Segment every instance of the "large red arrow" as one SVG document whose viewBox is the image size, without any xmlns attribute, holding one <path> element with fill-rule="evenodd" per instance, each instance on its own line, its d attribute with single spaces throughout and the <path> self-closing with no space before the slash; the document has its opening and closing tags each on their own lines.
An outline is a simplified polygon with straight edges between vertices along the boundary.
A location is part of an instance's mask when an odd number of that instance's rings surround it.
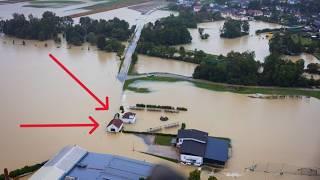
<svg viewBox="0 0 320 180">
<path fill-rule="evenodd" d="M 92 134 L 99 126 L 99 124 L 93 117 L 89 116 L 89 118 L 92 123 L 90 124 L 21 124 L 20 127 L 23 128 L 54 128 L 71 127 L 92 127 L 92 128 L 89 132 L 89 134 Z"/>
<path fill-rule="evenodd" d="M 94 109 L 97 110 L 108 110 L 109 108 L 109 100 L 108 95 L 105 99 L 105 103 L 101 100 L 86 86 L 68 69 L 55 57 L 51 54 L 49 54 L 50 58 L 63 69 L 66 73 L 82 87 L 87 93 L 101 105 L 101 107 L 98 107 Z"/>
</svg>

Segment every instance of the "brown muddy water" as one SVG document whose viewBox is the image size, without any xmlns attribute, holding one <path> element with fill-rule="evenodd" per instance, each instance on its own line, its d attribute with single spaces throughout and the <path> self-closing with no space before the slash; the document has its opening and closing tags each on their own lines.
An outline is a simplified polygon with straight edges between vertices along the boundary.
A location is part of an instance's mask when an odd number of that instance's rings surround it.
<svg viewBox="0 0 320 180">
<path fill-rule="evenodd" d="M 271 100 L 253 99 L 244 95 L 225 92 L 216 92 L 198 88 L 187 82 L 179 82 L 173 83 L 139 81 L 132 86 L 148 88 L 153 92 L 145 94 L 126 91 L 123 101 L 125 105 L 133 105 L 137 103 L 179 106 L 187 107 L 190 111 L 177 114 L 170 114 L 158 112 L 138 111 L 138 119 L 136 125 L 126 126 L 132 130 L 136 130 L 141 131 L 173 122 L 187 123 L 185 127 L 199 129 L 209 132 L 211 136 L 229 137 L 232 141 L 232 156 L 225 170 L 217 175 L 222 179 L 232 179 L 232 177 L 226 177 L 226 175 L 239 174 L 239 179 L 255 179 L 265 177 L 268 179 L 318 179 L 313 177 L 286 175 L 280 177 L 279 173 L 282 168 L 292 173 L 296 171 L 299 167 L 320 167 L 320 135 L 319 131 L 320 123 L 319 116 L 320 100 L 313 98 L 306 98 L 298 100 L 289 99 L 283 100 Z M 257 163 L 260 171 L 268 170 L 274 172 L 269 174 L 261 173 L 249 173 L 243 169 Z M 163 122 L 159 120 L 160 116 L 165 116 L 169 117 L 169 121 Z M 164 130 L 164 132 L 175 133 L 176 129 Z"/>
<path fill-rule="evenodd" d="M 173 59 L 168 59 L 153 57 L 143 55 L 139 55 L 138 57 L 138 61 L 135 66 L 135 72 L 140 74 L 143 73 L 160 72 L 169 73 L 173 73 L 186 76 L 192 76 L 194 70 L 197 65 L 196 64 L 179 61 L 171 60 Z"/>
<path fill-rule="evenodd" d="M 108 153 L 120 155 L 156 163 L 165 163 L 185 173 L 194 168 L 174 164 L 136 152 L 147 149 L 142 140 L 134 135 L 122 134 L 115 135 L 106 133 L 104 127 L 111 119 L 121 104 L 130 105 L 137 103 L 147 103 L 180 106 L 186 106 L 190 111 L 174 115 L 167 115 L 171 122 L 177 121 L 186 123 L 188 128 L 194 128 L 207 131 L 214 136 L 222 136 L 231 138 L 233 149 L 232 156 L 225 171 L 216 175 L 222 179 L 233 179 L 232 175 L 241 175 L 238 179 L 252 179 L 311 180 L 317 179 L 311 177 L 290 175 L 280 176 L 276 174 L 254 173 L 247 172 L 243 169 L 255 163 L 264 165 L 269 162 L 269 168 L 279 170 L 279 164 L 285 164 L 285 168 L 302 167 L 320 167 L 320 150 L 319 115 L 320 101 L 314 98 L 299 100 L 271 100 L 251 99 L 243 95 L 224 92 L 217 92 L 196 88 L 192 84 L 184 82 L 170 83 L 160 83 L 142 82 L 134 85 L 149 88 L 154 92 L 146 94 L 126 92 L 122 98 L 121 85 L 116 78 L 120 62 L 115 54 L 98 51 L 92 46 L 88 52 L 88 45 L 68 49 L 64 43 L 59 49 L 53 42 L 26 41 L 27 45 L 23 47 L 22 40 L 14 39 L 16 44 L 12 44 L 12 38 L 0 37 L 0 80 L 1 84 L 0 103 L 1 122 L 0 131 L 1 152 L 0 157 L 0 169 L 6 168 L 13 169 L 44 161 L 48 159 L 65 145 L 77 144 L 93 152 Z M 258 47 L 267 40 L 253 36 L 247 36 L 233 41 L 217 43 L 223 40 L 208 41 L 194 42 L 189 48 L 207 49 L 214 53 L 216 49 L 219 54 L 237 48 L 244 50 L 258 48 L 257 52 L 263 52 L 256 56 L 265 57 L 268 49 Z M 171 72 L 184 75 L 190 75 L 194 68 L 193 64 L 179 62 L 143 56 L 139 56 L 139 60 L 136 67 L 138 72 Z M 50 52 L 58 58 L 95 93 L 101 98 L 105 96 L 110 96 L 110 110 L 106 112 L 95 112 L 96 103 L 47 56 Z M 88 135 L 89 129 L 84 128 L 70 129 L 19 129 L 19 123 L 88 123 L 88 115 L 93 116 L 101 125 L 92 136 Z M 137 124 L 125 127 L 129 129 L 142 130 L 161 125 L 159 113 L 139 112 Z M 148 20 L 167 15 L 167 12 L 157 11 L 155 16 L 149 16 Z M 193 36 L 198 36 L 198 32 L 194 29 Z M 132 20 L 131 25 L 138 17 L 132 18 L 127 14 Z M 176 132 L 177 128 L 166 132 Z M 251 38 L 257 39 L 251 43 Z M 214 39 L 213 34 L 209 39 Z M 208 25 L 222 22 L 215 22 Z M 47 43 L 48 47 L 43 46 Z"/>
<path fill-rule="evenodd" d="M 115 154 L 156 163 L 165 163 L 172 166 L 176 166 L 175 164 L 156 158 L 151 157 L 137 152 L 147 150 L 142 140 L 134 135 L 120 134 L 109 134 L 105 132 L 105 127 L 119 107 L 122 87 L 116 78 L 120 62 L 115 54 L 98 51 L 92 46 L 88 52 L 88 46 L 67 48 L 64 43 L 59 49 L 52 41 L 44 42 L 26 41 L 26 46 L 22 46 L 22 40 L 14 39 L 16 44 L 12 44 L 12 38 L 2 37 L 0 45 L 1 62 L 1 70 L 0 81 L 2 85 L 0 94 L 1 104 L 0 114 L 2 114 L 0 132 L 1 153 L 0 158 L 0 169 L 6 168 L 13 169 L 34 164 L 48 159 L 64 146 L 71 144 L 77 144 L 91 151 L 95 152 Z M 48 53 L 52 53 L 58 58 L 99 97 L 110 96 L 110 110 L 106 112 L 95 112 L 94 109 L 97 105 L 81 88 L 54 63 L 49 58 Z M 93 117 L 100 123 L 100 127 L 92 135 L 88 135 L 89 128 L 51 129 L 20 129 L 18 124 L 25 123 L 88 123 L 88 115 Z M 186 167 L 181 170 L 187 173 L 192 167 Z M 48 47 L 43 46 L 47 43 Z"/>
<path fill-rule="evenodd" d="M 256 56 L 256 60 L 264 61 L 264 58 L 270 54 L 268 45 L 270 36 L 268 37 L 264 34 L 256 35 L 255 32 L 257 30 L 267 28 L 280 28 L 281 25 L 259 21 L 250 21 L 250 32 L 248 36 L 243 36 L 238 38 L 230 39 L 220 37 L 220 29 L 223 27 L 224 21 L 215 21 L 217 22 L 202 23 L 198 24 L 198 27 L 205 28 L 204 32 L 209 34 L 211 36 L 206 40 L 202 40 L 200 37 L 197 29 L 189 29 L 193 39 L 190 44 L 184 46 L 186 49 L 193 50 L 195 49 L 202 50 L 208 53 L 220 55 L 219 54 L 225 55 L 231 51 L 243 52 L 246 51 L 254 51 Z M 307 64 L 318 61 L 314 56 L 306 54 L 299 55 L 301 56 L 287 57 L 294 60 L 303 58 Z"/>
</svg>

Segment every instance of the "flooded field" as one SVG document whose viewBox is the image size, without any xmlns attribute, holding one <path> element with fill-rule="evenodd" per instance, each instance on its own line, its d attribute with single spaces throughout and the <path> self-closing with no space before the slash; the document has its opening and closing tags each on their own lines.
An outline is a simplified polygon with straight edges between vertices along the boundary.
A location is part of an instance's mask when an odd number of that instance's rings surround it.
<svg viewBox="0 0 320 180">
<path fill-rule="evenodd" d="M 147 73 L 156 72 L 173 73 L 186 76 L 192 76 L 194 70 L 197 65 L 192 63 L 183 62 L 170 59 L 166 59 L 154 57 L 147 56 L 143 55 L 139 55 L 138 60 L 138 61 L 135 66 L 135 72 L 138 73 Z"/>
<path fill-rule="evenodd" d="M 1 66 L 1 72 L 0 81 L 2 85 L 0 98 L 1 102 L 0 114 L 2 115 L 0 135 L 0 140 L 2 149 L 0 156 L 0 169 L 6 168 L 13 169 L 34 164 L 48 159 L 64 146 L 71 144 L 77 144 L 91 151 L 95 152 L 116 154 L 129 157 L 156 163 L 165 161 L 142 154 L 136 151 L 142 151 L 146 148 L 142 140 L 134 135 L 120 134 L 115 135 L 105 133 L 105 125 L 111 120 L 114 114 L 119 108 L 122 87 L 116 78 L 120 62 L 117 58 L 115 54 L 97 51 L 92 48 L 88 51 L 87 46 L 81 47 L 74 47 L 67 49 L 65 45 L 59 48 L 51 42 L 26 41 L 26 46 L 21 45 L 23 41 L 15 39 L 15 45 L 11 44 L 13 39 L 1 37 L 0 52 L 3 55 L 0 62 Z M 110 110 L 107 112 L 95 112 L 94 109 L 97 105 L 89 96 L 54 63 L 49 58 L 48 53 L 51 53 L 57 57 L 95 93 L 100 97 L 110 96 Z M 95 131 L 93 135 L 88 135 L 90 128 L 50 129 L 23 129 L 19 128 L 19 124 L 24 123 L 89 123 L 88 116 L 94 117 L 100 123 L 100 127 Z M 49 47 L 43 47 L 46 42 Z"/>
<path fill-rule="evenodd" d="M 198 88 L 187 82 L 168 83 L 162 82 L 138 82 L 134 86 L 151 88 L 152 92 L 147 94 L 136 93 L 127 91 L 123 100 L 125 105 L 133 105 L 137 103 L 179 106 L 187 107 L 189 112 L 182 112 L 176 114 L 153 112 L 143 112 L 137 111 L 138 115 L 137 124 L 127 127 L 133 130 L 146 130 L 147 128 L 160 126 L 168 123 L 175 122 L 186 123 L 186 127 L 198 129 L 209 132 L 213 136 L 228 137 L 232 139 L 232 156 L 226 168 L 226 172 L 238 173 L 244 177 L 238 179 L 254 179 L 266 176 L 270 179 L 277 179 L 281 177 L 275 173 L 266 174 L 252 173 L 245 172 L 244 169 L 255 164 L 264 164 L 262 169 L 265 170 L 280 172 L 282 165 L 286 168 L 299 167 L 320 167 L 320 135 L 317 130 L 320 125 L 319 116 L 320 101 L 315 98 L 295 100 L 291 99 L 283 100 L 271 100 L 253 99 L 243 95 L 224 92 L 216 92 Z M 318 179 L 298 176 L 298 177 L 288 175 L 280 178 L 291 180 Z M 159 120 L 160 115 L 169 117 L 169 121 L 163 122 Z M 174 133 L 177 129 L 165 130 L 165 132 Z M 231 179 L 220 173 L 221 179 Z M 269 163 L 269 167 L 265 165 Z"/>
<path fill-rule="evenodd" d="M 223 27 L 224 21 L 218 21 L 216 22 L 202 23 L 198 24 L 198 27 L 204 28 L 204 32 L 209 34 L 211 36 L 206 40 L 202 40 L 200 37 L 197 29 L 189 29 L 193 39 L 192 43 L 184 46 L 186 49 L 193 50 L 195 49 L 202 50 L 208 53 L 215 54 L 220 54 L 225 55 L 231 51 L 243 52 L 246 51 L 254 51 L 256 56 L 256 60 L 263 61 L 265 57 L 269 55 L 269 38 L 264 34 L 256 35 L 255 32 L 257 30 L 267 28 L 279 28 L 282 26 L 277 24 L 269 23 L 258 21 L 250 21 L 250 35 L 232 39 L 220 38 L 220 29 Z M 302 58 L 308 63 L 315 62 L 313 61 L 318 61 L 314 56 L 305 54 L 301 54 L 303 55 L 292 57 L 293 59 Z"/>
<path fill-rule="evenodd" d="M 138 112 L 138 124 L 126 126 L 127 129 L 141 131 L 164 124 L 158 119 L 162 115 L 168 116 L 171 122 L 185 122 L 188 128 L 194 128 L 209 132 L 213 136 L 231 137 L 233 149 L 232 156 L 225 171 L 216 175 L 221 179 L 233 179 L 232 175 L 239 174 L 239 179 L 254 180 L 264 178 L 278 180 L 316 180 L 316 178 L 290 175 L 280 176 L 276 174 L 252 173 L 243 170 L 256 163 L 263 164 L 270 163 L 270 167 L 279 171 L 279 164 L 284 164 L 288 167 L 320 167 L 320 134 L 318 130 L 320 126 L 319 115 L 320 101 L 314 98 L 298 100 L 272 100 L 252 99 L 242 95 L 225 92 L 215 92 L 197 88 L 186 82 L 169 83 L 141 82 L 134 85 L 150 88 L 152 93 L 142 94 L 126 91 L 122 97 L 122 89 L 121 84 L 116 78 L 120 62 L 115 54 L 98 51 L 93 46 L 88 50 L 89 45 L 68 49 L 64 41 L 60 47 L 51 41 L 46 42 L 26 41 L 26 46 L 22 46 L 22 40 L 14 39 L 1 36 L 0 41 L 0 62 L 1 102 L 0 114 L 2 115 L 0 133 L 1 152 L 0 157 L 0 169 L 6 168 L 13 169 L 44 161 L 48 159 L 65 145 L 77 144 L 93 152 L 108 153 L 120 155 L 156 163 L 166 163 L 185 173 L 194 168 L 172 163 L 142 154 L 138 152 L 147 149 L 143 140 L 133 135 L 123 134 L 109 134 L 105 132 L 105 125 L 111 120 L 121 104 L 130 105 L 137 103 L 145 103 L 188 107 L 189 111 L 176 114 L 166 114 L 146 112 Z M 224 22 L 217 22 L 200 24 L 199 27 L 206 27 L 205 32 L 211 35 L 209 40 L 200 40 L 197 30 L 190 30 L 193 37 L 193 43 L 185 46 L 189 49 L 201 49 L 214 54 L 225 54 L 232 50 L 238 51 L 255 50 L 257 59 L 261 60 L 269 54 L 268 47 L 268 41 L 264 35 L 257 36 L 252 33 L 257 29 L 279 27 L 279 25 L 257 22 L 251 22 L 251 35 L 231 40 L 219 38 L 219 29 Z M 140 55 L 135 70 L 140 73 L 157 72 L 170 72 L 187 76 L 191 76 L 195 67 L 193 64 Z M 106 112 L 97 112 L 93 110 L 98 104 L 91 98 L 48 57 L 49 52 L 57 57 L 99 97 L 110 96 L 110 110 Z M 89 115 L 95 118 L 101 125 L 93 135 L 88 135 L 89 128 L 69 129 L 19 129 L 19 123 L 87 123 Z M 132 26 L 141 16 L 139 12 L 126 8 L 96 14 L 89 17 L 109 19 L 116 17 L 127 20 Z M 11 5 L 0 5 L 0 16 L 5 18 L 13 13 L 22 3 Z M 157 11 L 147 17 L 147 21 L 152 22 L 161 17 L 167 16 L 173 13 L 168 11 Z M 46 9 L 22 8 L 23 13 L 35 12 L 40 15 Z M 58 9 L 54 11 L 60 16 L 67 11 Z M 175 133 L 178 129 L 170 129 L 165 132 Z M 314 60 L 311 55 L 310 61 Z"/>
</svg>

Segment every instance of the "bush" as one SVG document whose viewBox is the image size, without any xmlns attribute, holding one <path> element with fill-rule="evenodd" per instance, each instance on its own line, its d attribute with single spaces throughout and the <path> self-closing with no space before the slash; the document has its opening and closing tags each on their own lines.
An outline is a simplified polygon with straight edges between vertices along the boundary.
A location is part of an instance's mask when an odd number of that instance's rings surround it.
<svg viewBox="0 0 320 180">
<path fill-rule="evenodd" d="M 186 124 L 184 123 L 182 123 L 181 128 L 183 131 L 186 127 Z"/>
<path fill-rule="evenodd" d="M 188 109 L 184 107 L 177 107 L 176 109 L 180 111 L 188 111 Z"/>
<path fill-rule="evenodd" d="M 197 170 L 193 170 L 195 171 L 190 172 L 188 179 L 189 180 L 200 180 L 201 171 Z"/>
<path fill-rule="evenodd" d="M 136 107 L 140 107 L 145 108 L 147 106 L 144 104 L 136 104 Z"/>
<path fill-rule="evenodd" d="M 217 180 L 217 179 L 215 176 L 211 176 L 207 179 L 210 180 Z"/>
</svg>

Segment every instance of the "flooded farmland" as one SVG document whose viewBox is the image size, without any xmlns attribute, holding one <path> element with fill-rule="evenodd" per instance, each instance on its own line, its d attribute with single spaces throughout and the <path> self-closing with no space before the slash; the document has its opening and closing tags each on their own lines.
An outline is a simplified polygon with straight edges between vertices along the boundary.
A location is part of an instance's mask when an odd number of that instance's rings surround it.
<svg viewBox="0 0 320 180">
<path fill-rule="evenodd" d="M 59 47 L 51 41 L 46 42 L 26 41 L 26 46 L 22 46 L 22 40 L 0 36 L 0 62 L 1 102 L 0 114 L 2 115 L 0 133 L 1 152 L 0 157 L 0 169 L 6 168 L 13 169 L 44 161 L 48 159 L 65 145 L 76 144 L 94 152 L 115 154 L 156 163 L 165 163 L 185 173 L 195 168 L 172 163 L 137 152 L 147 149 L 143 140 L 133 135 L 125 134 L 109 134 L 105 132 L 105 125 L 111 120 L 121 104 L 130 105 L 137 103 L 144 103 L 179 106 L 186 106 L 190 111 L 177 114 L 164 114 L 173 122 L 185 122 L 188 128 L 194 128 L 209 132 L 213 136 L 228 137 L 232 139 L 232 156 L 225 171 L 217 174 L 218 179 L 235 179 L 231 176 L 239 173 L 238 179 L 254 180 L 263 178 L 275 180 L 316 180 L 316 178 L 289 174 L 281 176 L 276 173 L 267 174 L 262 172 L 251 173 L 243 170 L 254 164 L 262 165 L 261 171 L 267 170 L 280 172 L 283 167 L 290 169 L 296 167 L 320 167 L 320 135 L 318 130 L 320 126 L 319 115 L 320 101 L 314 98 L 275 100 L 250 99 L 246 96 L 232 93 L 210 91 L 198 88 L 187 82 L 166 83 L 152 82 L 138 82 L 134 86 L 151 88 L 152 92 L 144 94 L 125 91 L 123 98 L 121 84 L 116 78 L 120 62 L 115 54 L 97 51 L 95 47 L 87 45 L 68 49 L 65 43 Z M 201 49 L 213 54 L 225 54 L 232 50 L 238 51 L 255 50 L 257 59 L 261 60 L 268 55 L 267 39 L 262 35 L 258 36 L 252 35 L 231 40 L 220 39 L 217 35 L 219 28 L 224 23 L 218 22 L 200 24 L 200 27 L 208 27 L 204 30 L 211 35 L 209 39 L 204 41 L 199 39 L 197 30 L 190 30 L 193 37 L 193 43 L 185 46 L 190 49 Z M 160 72 L 169 72 L 189 76 L 193 74 L 194 64 L 149 57 L 140 55 L 136 68 L 137 73 Z M 110 110 L 106 112 L 95 112 L 94 107 L 98 106 L 86 93 L 49 59 L 48 53 L 55 55 L 91 89 L 100 97 L 110 96 Z M 89 115 L 95 118 L 101 125 L 93 135 L 88 135 L 89 129 L 43 129 L 31 130 L 18 128 L 20 123 L 81 123 L 88 122 Z M 164 124 L 159 119 L 162 113 L 138 112 L 138 124 L 126 126 L 127 129 L 143 131 L 151 127 L 155 127 Z M 139 17 L 138 12 L 125 8 L 116 10 L 90 16 L 90 17 L 110 19 L 116 17 L 127 20 L 132 26 Z M 172 12 L 162 11 L 156 11 L 146 19 L 151 22 L 161 17 L 167 16 Z M 278 25 L 255 22 L 251 22 L 252 30 L 268 27 L 278 27 Z M 172 129 L 165 132 L 175 133 L 178 129 Z M 310 61 L 314 60 L 312 55 Z M 10 12 L 14 11 L 13 7 Z"/>
<path fill-rule="evenodd" d="M 181 112 L 178 114 L 173 114 L 144 111 L 146 112 L 137 111 L 138 115 L 138 119 L 137 124 L 130 126 L 131 130 L 138 130 L 142 131 L 152 127 L 156 127 L 171 122 L 185 122 L 187 128 L 191 128 L 200 129 L 210 133 L 211 136 L 228 137 L 232 139 L 232 156 L 225 171 L 229 172 L 240 173 L 244 179 L 254 179 L 265 176 L 269 179 L 276 179 L 276 173 L 271 173 L 267 175 L 263 173 L 248 173 L 243 170 L 255 164 L 262 166 L 262 171 L 267 170 L 280 172 L 282 166 L 285 168 L 302 167 L 320 167 L 320 156 L 319 152 L 320 144 L 320 135 L 317 130 L 320 125 L 319 116 L 320 101 L 314 98 L 275 100 L 252 99 L 244 95 L 225 92 L 216 92 L 198 88 L 187 82 L 166 83 L 164 82 L 138 82 L 133 86 L 148 88 L 153 92 L 147 94 L 130 92 L 126 92 L 124 102 L 127 105 L 133 105 L 137 103 L 182 106 L 188 108 L 188 112 Z M 281 179 L 310 179 L 306 177 L 285 176 Z M 167 116 L 170 120 L 167 122 L 163 122 L 159 120 L 159 116 Z M 166 130 L 165 132 L 173 133 L 177 130 Z"/>
</svg>

